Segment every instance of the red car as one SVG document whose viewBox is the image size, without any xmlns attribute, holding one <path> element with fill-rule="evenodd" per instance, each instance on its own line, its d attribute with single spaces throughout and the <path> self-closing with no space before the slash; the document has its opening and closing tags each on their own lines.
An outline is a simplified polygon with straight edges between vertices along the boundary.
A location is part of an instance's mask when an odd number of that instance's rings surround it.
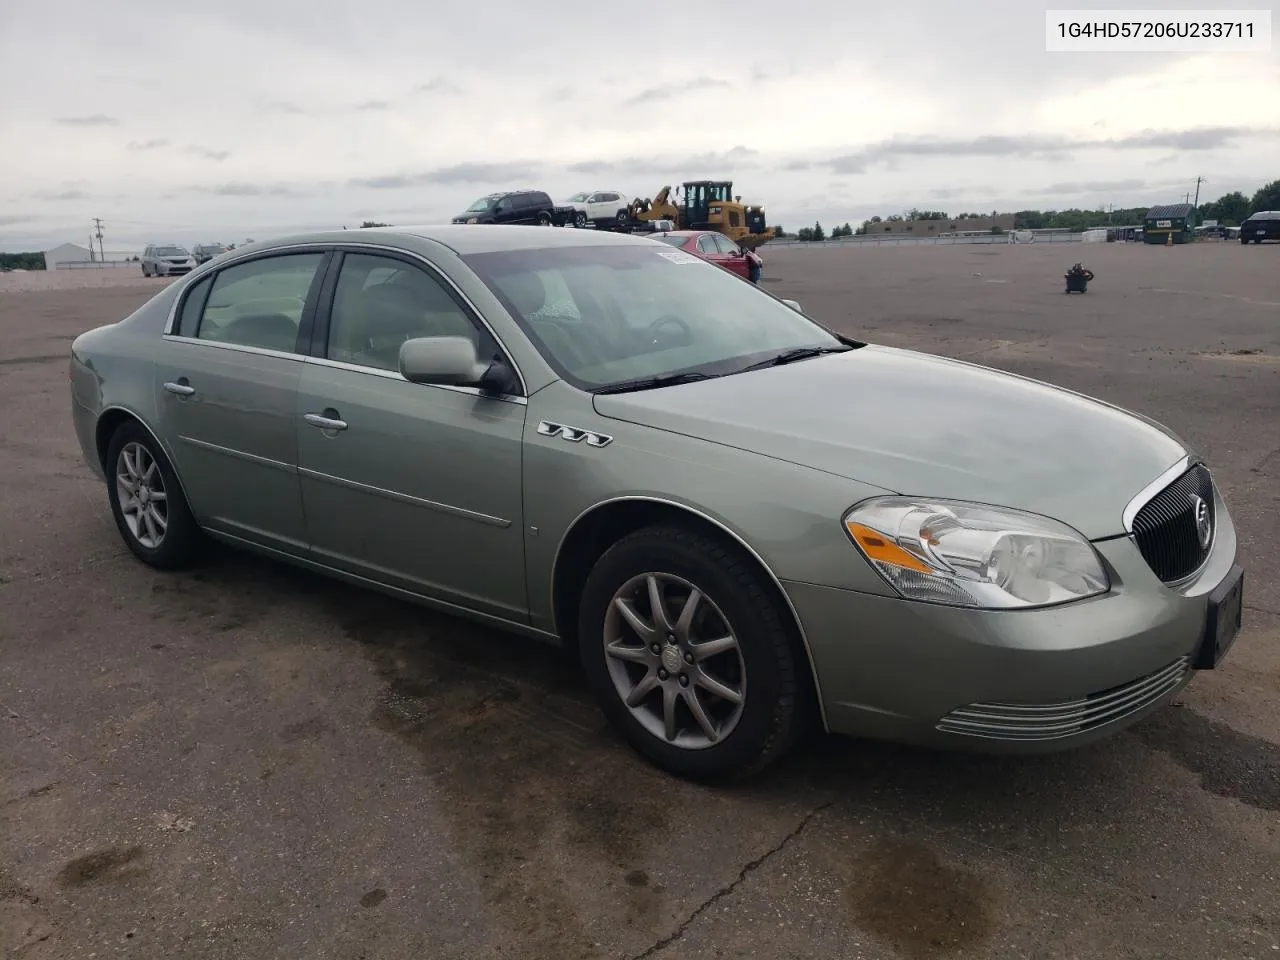
<svg viewBox="0 0 1280 960">
<path fill-rule="evenodd" d="M 761 258 L 742 250 L 736 243 L 717 231 L 705 230 L 681 230 L 653 234 L 654 238 L 712 263 L 753 282 L 758 281 Z M 753 255 L 757 268 L 754 278 L 752 272 Z"/>
</svg>

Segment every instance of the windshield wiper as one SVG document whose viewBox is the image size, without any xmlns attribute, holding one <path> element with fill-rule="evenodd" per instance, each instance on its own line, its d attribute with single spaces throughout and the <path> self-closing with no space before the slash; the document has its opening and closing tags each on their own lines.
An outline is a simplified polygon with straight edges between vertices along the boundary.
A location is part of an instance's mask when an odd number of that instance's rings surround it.
<svg viewBox="0 0 1280 960">
<path fill-rule="evenodd" d="M 854 348 L 848 345 L 839 346 L 811 347 L 803 347 L 788 349 L 768 358 L 751 364 L 740 369 L 745 371 L 782 365 L 826 354 L 845 352 Z"/>
<path fill-rule="evenodd" d="M 605 386 L 591 391 L 596 395 L 621 393 L 658 388 L 709 379 L 714 375 L 703 372 L 686 372 L 629 380 Z"/>
</svg>

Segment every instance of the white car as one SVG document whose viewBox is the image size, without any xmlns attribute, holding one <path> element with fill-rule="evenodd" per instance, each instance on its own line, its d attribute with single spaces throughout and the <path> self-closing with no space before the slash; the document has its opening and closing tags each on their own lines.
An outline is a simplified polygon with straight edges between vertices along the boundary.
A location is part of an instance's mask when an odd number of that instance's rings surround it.
<svg viewBox="0 0 1280 960">
<path fill-rule="evenodd" d="M 575 226 L 582 227 L 592 223 L 598 226 L 627 221 L 629 202 L 620 190 L 599 190 L 575 193 L 564 201 L 564 205 L 573 207 L 576 211 Z"/>
<path fill-rule="evenodd" d="M 141 259 L 141 268 L 144 276 L 171 276 L 189 273 L 198 264 L 191 253 L 181 246 L 169 244 L 153 244 L 147 246 Z"/>
</svg>

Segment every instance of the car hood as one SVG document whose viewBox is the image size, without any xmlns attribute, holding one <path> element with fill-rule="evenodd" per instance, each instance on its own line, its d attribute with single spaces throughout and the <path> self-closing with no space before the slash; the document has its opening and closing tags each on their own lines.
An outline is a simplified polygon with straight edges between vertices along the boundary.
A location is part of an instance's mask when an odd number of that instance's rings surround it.
<svg viewBox="0 0 1280 960">
<path fill-rule="evenodd" d="M 677 386 L 593 398 L 600 415 L 760 453 L 908 495 L 967 500 L 1016 508 L 1058 518 L 1092 539 L 1123 533 L 1122 512 L 1132 497 L 1187 453 L 1185 446 L 1165 428 L 1144 417 L 1066 390 L 980 366 L 895 348 L 870 346 L 791 364 Z"/>
</svg>

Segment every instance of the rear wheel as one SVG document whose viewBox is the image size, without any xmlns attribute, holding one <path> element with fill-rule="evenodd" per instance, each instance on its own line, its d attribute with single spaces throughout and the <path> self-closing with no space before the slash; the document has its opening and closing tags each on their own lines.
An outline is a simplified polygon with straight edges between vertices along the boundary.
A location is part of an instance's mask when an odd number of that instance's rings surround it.
<svg viewBox="0 0 1280 960">
<path fill-rule="evenodd" d="M 552 225 L 552 218 L 550 214 L 546 212 L 543 212 L 538 215 L 537 225 L 545 227 L 548 227 Z"/>
<path fill-rule="evenodd" d="M 769 582 L 750 559 L 735 549 L 684 527 L 663 525 L 629 534 L 604 553 L 587 579 L 580 609 L 580 652 L 587 677 L 607 716 L 637 752 L 669 772 L 690 779 L 713 780 L 742 777 L 759 771 L 785 753 L 803 730 L 809 711 L 785 609 L 772 593 Z"/>
<path fill-rule="evenodd" d="M 203 537 L 192 516 L 175 473 L 155 439 L 138 422 L 128 421 L 117 429 L 109 444 L 106 462 L 107 483 L 113 517 L 121 535 L 132 552 L 145 563 L 160 569 L 175 569 L 190 565 L 200 557 Z"/>
</svg>

